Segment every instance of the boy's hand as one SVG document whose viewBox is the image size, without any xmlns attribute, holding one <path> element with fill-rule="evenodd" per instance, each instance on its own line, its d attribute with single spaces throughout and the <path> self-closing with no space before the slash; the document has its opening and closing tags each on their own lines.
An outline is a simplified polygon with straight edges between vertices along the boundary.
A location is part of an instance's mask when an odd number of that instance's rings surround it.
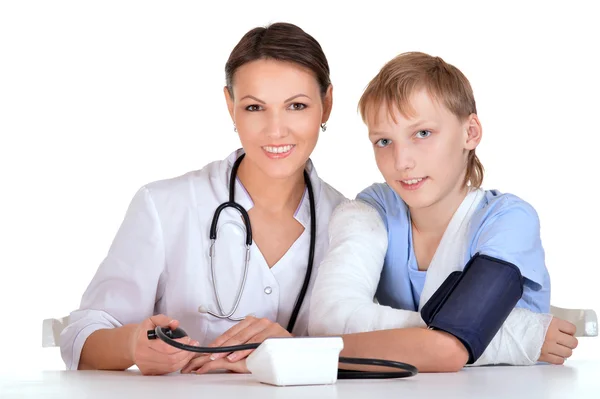
<svg viewBox="0 0 600 399">
<path fill-rule="evenodd" d="M 570 357 L 578 344 L 578 340 L 574 336 L 576 329 L 575 325 L 564 320 L 554 317 L 551 322 L 546 334 L 539 361 L 560 365 L 564 363 L 566 359 Z"/>
</svg>

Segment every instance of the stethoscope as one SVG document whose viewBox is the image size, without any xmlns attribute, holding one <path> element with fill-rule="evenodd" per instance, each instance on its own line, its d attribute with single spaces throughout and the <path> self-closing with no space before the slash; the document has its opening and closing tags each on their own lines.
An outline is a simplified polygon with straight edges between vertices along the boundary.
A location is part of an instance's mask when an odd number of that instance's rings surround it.
<svg viewBox="0 0 600 399">
<path fill-rule="evenodd" d="M 243 154 L 237 158 L 234 164 L 230 175 L 229 188 L 229 201 L 225 202 L 218 206 L 213 216 L 210 229 L 210 245 L 209 254 L 213 288 L 217 302 L 218 312 L 212 311 L 203 307 L 202 306 L 201 311 L 221 319 L 228 319 L 232 321 L 241 321 L 245 317 L 233 317 L 239 305 L 244 289 L 247 278 L 252 240 L 252 231 L 249 216 L 246 210 L 234 200 L 235 194 L 235 185 L 238 169 L 245 155 Z M 215 250 L 215 244 L 217 237 L 217 225 L 221 212 L 228 207 L 234 208 L 241 214 L 246 232 L 244 269 L 242 278 L 232 307 L 229 312 L 225 312 L 222 305 L 217 287 L 217 281 L 214 264 Z M 306 294 L 313 266 L 316 238 L 316 213 L 312 186 L 308 173 L 304 170 L 304 180 L 307 187 L 309 197 L 311 222 L 310 233 L 310 241 L 307 270 L 305 276 L 304 282 L 289 320 L 287 330 L 291 333 L 295 325 L 298 314 Z"/>
<path fill-rule="evenodd" d="M 237 309 L 245 285 L 249 263 L 249 255 L 252 242 L 252 235 L 250 221 L 248 214 L 244 208 L 234 201 L 235 180 L 239 166 L 245 155 L 243 153 L 235 162 L 231 172 L 229 186 L 229 201 L 222 204 L 216 209 L 211 225 L 210 232 L 211 245 L 209 251 L 211 272 L 213 280 L 213 287 L 217 301 L 219 313 L 208 310 L 205 312 L 218 318 L 238 321 L 244 319 L 232 317 Z M 232 309 L 228 312 L 224 312 L 219 296 L 216 284 L 216 277 L 213 264 L 214 250 L 214 245 L 217 238 L 217 224 L 220 213 L 228 207 L 232 207 L 238 210 L 242 216 L 246 231 L 246 252 L 244 264 L 244 274 Z M 417 368 L 412 365 L 405 363 L 379 359 L 371 359 L 340 357 L 338 362 L 349 364 L 357 364 L 388 367 L 403 370 L 396 372 L 369 372 L 345 370 L 338 370 L 338 379 L 370 379 L 401 378 L 413 376 L 418 373 Z M 148 339 L 160 339 L 164 342 L 176 348 L 197 353 L 215 353 L 232 352 L 259 348 L 259 344 L 255 343 L 223 347 L 200 347 L 181 343 L 175 340 L 187 336 L 186 332 L 179 327 L 173 330 L 167 327 L 157 327 L 155 329 L 146 331 Z M 308 265 L 303 285 L 297 300 L 288 324 L 287 331 L 291 333 L 296 321 L 299 310 L 305 297 L 313 266 L 316 234 L 316 220 L 314 199 L 312 187 L 308 174 L 304 170 L 304 178 L 309 194 L 311 222 L 311 230 Z"/>
<path fill-rule="evenodd" d="M 414 376 L 418 374 L 418 369 L 414 366 L 410 364 L 395 361 L 379 359 L 339 357 L 339 363 L 376 366 L 382 366 L 402 370 L 397 372 L 371 371 L 338 370 L 338 379 L 381 379 L 402 378 Z M 169 345 L 179 349 L 202 354 L 211 353 L 224 353 L 248 350 L 253 350 L 259 347 L 261 343 L 251 343 L 231 346 L 211 347 L 200 347 L 182 343 L 176 340 L 187 336 L 187 333 L 180 327 L 173 329 L 158 326 L 151 330 L 147 330 L 147 338 L 150 340 L 159 339 Z M 296 339 L 294 337 L 281 339 Z"/>
</svg>

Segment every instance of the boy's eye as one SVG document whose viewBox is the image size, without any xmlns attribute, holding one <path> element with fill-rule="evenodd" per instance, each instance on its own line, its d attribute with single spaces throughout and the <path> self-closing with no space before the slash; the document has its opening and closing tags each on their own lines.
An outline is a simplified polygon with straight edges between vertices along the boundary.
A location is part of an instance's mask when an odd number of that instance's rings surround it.
<svg viewBox="0 0 600 399">
<path fill-rule="evenodd" d="M 301 110 L 306 108 L 306 105 L 302 103 L 293 103 L 290 105 L 290 109 L 295 110 Z"/>
<path fill-rule="evenodd" d="M 391 143 L 391 140 L 387 139 L 380 139 L 374 144 L 381 148 L 385 147 Z"/>
<path fill-rule="evenodd" d="M 427 130 L 421 130 L 416 133 L 416 136 L 419 138 L 425 138 L 431 135 L 431 132 Z"/>
<path fill-rule="evenodd" d="M 261 110 L 261 109 L 260 105 L 253 104 L 248 106 L 245 109 L 248 111 L 254 112 L 257 111 Z"/>
</svg>

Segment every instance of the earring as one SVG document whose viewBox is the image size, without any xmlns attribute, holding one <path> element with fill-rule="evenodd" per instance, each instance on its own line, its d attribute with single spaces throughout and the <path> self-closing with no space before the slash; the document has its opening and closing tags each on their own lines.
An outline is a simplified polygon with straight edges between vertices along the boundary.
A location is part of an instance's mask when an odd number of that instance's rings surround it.
<svg viewBox="0 0 600 399">
<path fill-rule="evenodd" d="M 237 132 L 237 129 L 235 124 L 234 122 L 233 127 L 234 132 Z"/>
<path fill-rule="evenodd" d="M 325 132 L 327 128 L 326 123 L 327 122 L 321 124 L 321 128 L 322 132 Z"/>
</svg>

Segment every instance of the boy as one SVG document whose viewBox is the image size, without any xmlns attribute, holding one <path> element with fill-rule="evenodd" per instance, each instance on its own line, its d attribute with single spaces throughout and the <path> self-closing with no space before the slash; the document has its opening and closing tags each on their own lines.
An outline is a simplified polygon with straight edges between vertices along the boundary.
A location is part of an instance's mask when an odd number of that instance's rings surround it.
<svg viewBox="0 0 600 399">
<path fill-rule="evenodd" d="M 389 61 L 370 83 L 359 102 L 360 114 L 368 127 L 377 165 L 387 183 L 371 185 L 354 199 L 336 208 L 329 225 L 331 242 L 328 253 L 320 267 L 311 298 L 309 329 L 311 335 L 343 335 L 345 347 L 340 356 L 389 359 L 413 364 L 422 372 L 458 371 L 467 364 L 534 364 L 539 361 L 561 365 L 576 346 L 575 326 L 548 314 L 550 306 L 550 280 L 545 264 L 538 217 L 533 207 L 515 195 L 480 189 L 484 168 L 475 154 L 482 132 L 471 87 L 467 79 L 458 69 L 439 58 L 422 53 L 404 53 Z"/>
</svg>

